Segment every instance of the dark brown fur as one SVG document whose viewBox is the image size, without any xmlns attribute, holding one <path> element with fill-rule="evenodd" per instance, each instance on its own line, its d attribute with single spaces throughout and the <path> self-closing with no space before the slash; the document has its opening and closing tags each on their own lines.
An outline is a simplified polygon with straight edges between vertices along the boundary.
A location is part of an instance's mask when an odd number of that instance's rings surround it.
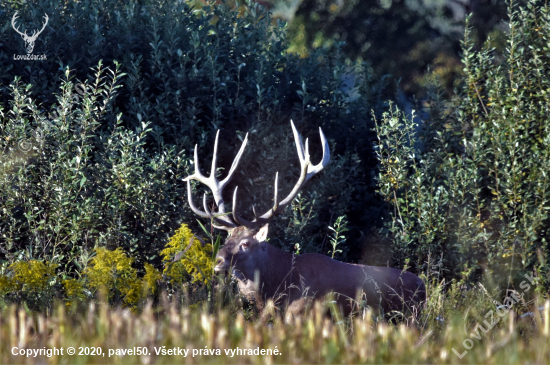
<svg viewBox="0 0 550 365">
<path fill-rule="evenodd" d="M 312 299 L 323 299 L 328 293 L 335 293 L 334 299 L 345 315 L 354 309 L 354 301 L 362 290 L 362 299 L 369 305 L 386 313 L 396 310 L 402 312 L 417 312 L 421 309 L 426 298 L 425 283 L 417 276 L 412 273 L 392 268 L 350 264 L 337 261 L 327 256 L 315 253 L 296 255 L 280 250 L 265 241 L 267 234 L 267 224 L 257 233 L 242 227 L 236 227 L 217 256 L 218 263 L 215 269 L 219 272 L 227 272 L 231 269 L 238 282 L 239 289 L 243 295 L 256 301 L 261 310 L 267 299 L 272 299 L 276 304 L 285 306 L 288 312 L 295 314 L 301 312 Z"/>
</svg>

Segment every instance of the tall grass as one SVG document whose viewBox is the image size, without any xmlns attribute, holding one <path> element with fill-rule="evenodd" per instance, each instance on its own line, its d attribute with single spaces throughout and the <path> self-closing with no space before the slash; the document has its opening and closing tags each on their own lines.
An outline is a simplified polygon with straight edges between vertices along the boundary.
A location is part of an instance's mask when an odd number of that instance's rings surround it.
<svg viewBox="0 0 550 365">
<path fill-rule="evenodd" d="M 471 321 L 462 316 L 450 316 L 443 321 L 434 320 L 411 326 L 403 324 L 394 325 L 375 320 L 370 311 L 364 312 L 352 319 L 339 323 L 327 317 L 323 305 L 318 302 L 310 312 L 301 317 L 290 319 L 275 316 L 268 320 L 247 320 L 242 312 L 235 313 L 227 309 L 209 309 L 207 305 L 200 307 L 180 306 L 165 298 L 155 308 L 149 302 L 140 314 L 134 314 L 130 310 L 110 307 L 102 301 L 92 301 L 78 311 L 69 311 L 60 302 L 49 316 L 30 312 L 14 306 L 4 308 L 0 313 L 0 364 L 81 364 L 94 363 L 149 364 L 182 363 L 196 364 L 211 363 L 244 364 L 301 363 L 474 363 L 497 364 L 546 362 L 550 356 L 550 337 L 549 333 L 550 301 L 546 301 L 542 313 L 535 312 L 527 324 L 518 323 L 512 311 L 501 318 L 500 324 L 485 333 L 478 328 L 483 322 L 471 328 Z M 44 349 L 63 348 L 63 355 L 29 357 L 12 354 L 20 349 Z M 119 349 L 136 351 L 140 347 L 147 355 L 109 355 L 109 351 Z M 228 350 L 272 350 L 270 355 L 233 354 Z M 474 344 L 460 360 L 452 350 L 462 353 L 464 340 L 470 338 Z M 166 350 L 188 350 L 187 357 L 181 355 L 157 354 L 162 349 Z M 68 347 L 73 347 L 78 355 L 67 355 Z M 217 351 L 219 355 L 205 355 L 205 350 Z M 469 335 L 477 331 L 480 340 Z M 91 355 L 93 348 L 102 355 Z"/>
</svg>

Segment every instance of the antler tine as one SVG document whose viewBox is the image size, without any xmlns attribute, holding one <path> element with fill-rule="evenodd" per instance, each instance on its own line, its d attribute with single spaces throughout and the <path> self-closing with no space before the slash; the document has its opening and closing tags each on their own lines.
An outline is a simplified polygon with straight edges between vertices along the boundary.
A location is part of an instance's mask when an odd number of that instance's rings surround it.
<svg viewBox="0 0 550 365">
<path fill-rule="evenodd" d="M 214 226 L 219 229 L 231 230 L 237 226 L 231 218 L 225 215 L 225 203 L 222 196 L 223 188 L 231 179 L 242 156 L 248 140 L 248 133 L 246 136 L 233 162 L 227 177 L 220 182 L 216 177 L 217 154 L 219 135 L 219 129 L 216 134 L 210 176 L 207 178 L 201 173 L 198 158 L 198 145 L 195 145 L 194 156 L 195 172 L 184 179 L 188 184 L 188 198 L 189 204 L 193 212 L 201 217 L 214 220 L 222 226 Z M 194 179 L 202 183 L 208 187 L 213 193 L 215 203 L 218 208 L 218 213 L 212 213 L 208 208 L 206 201 L 206 193 L 203 198 L 203 203 L 204 211 L 202 211 L 195 206 L 192 199 L 190 181 Z"/>
<path fill-rule="evenodd" d="M 291 121 L 291 125 L 294 137 L 298 155 L 300 162 L 305 158 L 303 147 L 302 139 L 300 134 L 298 132 L 292 120 Z"/>
<path fill-rule="evenodd" d="M 219 132 L 220 132 L 218 128 L 216 135 L 214 146 L 213 156 L 212 161 L 211 168 L 210 177 L 215 177 L 216 170 L 217 154 L 218 146 Z"/>
<path fill-rule="evenodd" d="M 278 202 L 278 172 L 277 170 L 274 185 L 274 205 L 272 209 L 272 210 L 277 211 L 279 203 Z"/>
<path fill-rule="evenodd" d="M 234 221 L 239 225 L 251 228 L 255 228 L 257 225 L 253 222 L 247 220 L 238 216 L 237 211 L 237 198 L 238 186 L 236 186 L 234 192 L 233 197 L 232 212 Z"/>
<path fill-rule="evenodd" d="M 238 165 L 243 154 L 243 153 L 248 141 L 248 134 L 247 132 L 244 139 L 240 149 L 234 159 L 227 177 L 219 184 L 223 187 L 229 182 L 233 175 Z"/>
<path fill-rule="evenodd" d="M 198 144 L 196 144 L 194 150 L 194 159 L 195 169 L 195 173 L 184 179 L 184 181 L 187 179 L 197 178 L 197 180 L 201 181 L 202 179 L 206 179 L 206 177 L 201 173 L 200 168 L 198 157 Z"/>
<path fill-rule="evenodd" d="M 207 202 L 207 195 L 205 192 L 203 195 L 203 204 L 204 212 L 206 212 L 208 218 L 213 218 L 213 216 L 208 207 Z"/>
<path fill-rule="evenodd" d="M 258 217 L 254 211 L 256 218 L 250 222 L 238 216 L 236 212 L 237 200 L 237 187 L 234 192 L 232 209 L 233 217 L 237 224 L 251 228 L 258 228 L 273 218 L 274 215 L 281 211 L 293 200 L 304 183 L 327 166 L 330 160 L 330 151 L 328 143 L 323 133 L 321 128 L 319 128 L 323 151 L 323 157 L 320 163 L 311 167 L 309 152 L 308 139 L 306 139 L 305 147 L 300 136 L 292 121 L 291 124 L 294 136 L 297 151 L 300 162 L 300 167 L 301 171 L 299 179 L 290 193 L 283 201 L 278 202 L 278 171 L 276 174 L 274 186 L 274 205 L 265 213 Z"/>
<path fill-rule="evenodd" d="M 33 34 L 31 38 L 32 38 L 36 39 L 40 33 L 44 30 L 48 22 L 49 18 L 47 14 L 45 14 L 45 23 L 43 23 L 42 29 L 40 31 L 36 30 L 33 31 Z"/>
<path fill-rule="evenodd" d="M 327 166 L 330 161 L 330 151 L 328 143 L 324 134 L 322 131 L 321 127 L 319 127 L 319 131 L 322 145 L 323 155 L 322 159 L 320 163 L 314 166 L 309 165 L 308 167 L 306 179 L 305 181 L 307 181 L 313 176 L 322 170 Z M 307 149 L 307 140 L 306 142 L 306 151 Z"/>
<path fill-rule="evenodd" d="M 18 11 L 16 11 L 13 16 L 12 19 L 12 26 L 15 31 L 19 34 L 23 36 L 24 34 L 26 37 L 26 30 L 25 33 L 23 33 L 18 30 L 18 27 L 15 26 L 15 21 L 18 17 Z"/>
<path fill-rule="evenodd" d="M 196 214 L 203 218 L 211 219 L 210 218 L 212 217 L 207 213 L 202 211 L 196 207 L 193 201 L 191 193 L 191 188 L 190 179 L 187 180 L 188 200 L 189 204 L 192 211 Z"/>
</svg>

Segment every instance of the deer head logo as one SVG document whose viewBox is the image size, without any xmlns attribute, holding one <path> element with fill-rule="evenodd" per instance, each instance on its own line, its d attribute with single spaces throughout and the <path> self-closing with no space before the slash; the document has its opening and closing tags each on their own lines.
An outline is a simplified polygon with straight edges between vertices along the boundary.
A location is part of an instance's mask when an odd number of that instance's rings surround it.
<svg viewBox="0 0 550 365">
<path fill-rule="evenodd" d="M 49 19 L 47 15 L 46 13 L 44 17 L 45 18 L 45 22 L 44 22 L 41 30 L 40 31 L 34 30 L 31 36 L 27 35 L 26 31 L 23 33 L 19 31 L 15 24 L 15 20 L 17 19 L 17 12 L 16 11 L 12 18 L 12 26 L 15 31 L 19 34 L 20 34 L 24 41 L 27 54 L 31 54 L 33 51 L 34 45 L 37 38 L 41 33 L 43 31 L 47 24 Z"/>
</svg>

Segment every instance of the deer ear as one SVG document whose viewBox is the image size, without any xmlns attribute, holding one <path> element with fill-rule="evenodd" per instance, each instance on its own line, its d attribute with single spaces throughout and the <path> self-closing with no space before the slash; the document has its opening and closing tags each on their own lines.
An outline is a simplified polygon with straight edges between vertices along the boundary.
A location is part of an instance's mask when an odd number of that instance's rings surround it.
<svg viewBox="0 0 550 365">
<path fill-rule="evenodd" d="M 258 242 L 262 242 L 266 240 L 268 232 L 268 228 L 269 224 L 265 224 L 254 236 L 254 237 Z"/>
</svg>

